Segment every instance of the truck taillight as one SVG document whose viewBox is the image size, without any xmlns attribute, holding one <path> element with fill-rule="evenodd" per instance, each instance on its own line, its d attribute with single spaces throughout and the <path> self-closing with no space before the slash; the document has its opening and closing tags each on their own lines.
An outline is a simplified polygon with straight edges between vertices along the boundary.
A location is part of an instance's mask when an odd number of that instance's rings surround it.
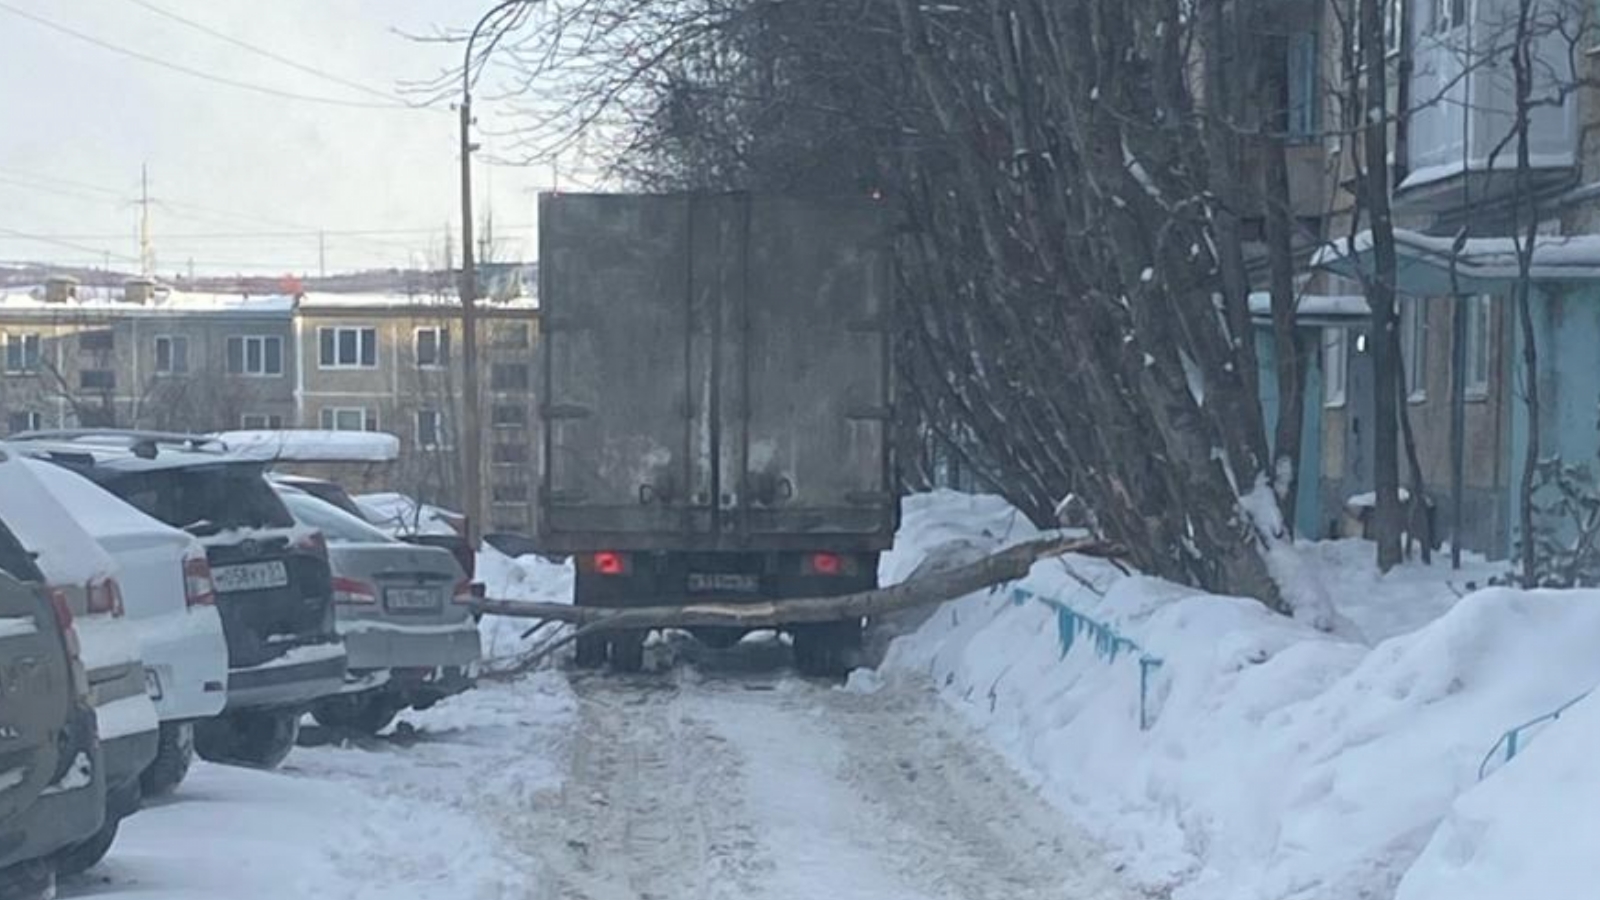
<svg viewBox="0 0 1600 900">
<path fill-rule="evenodd" d="M 86 606 L 88 614 L 107 614 L 120 618 L 124 613 L 124 609 L 120 586 L 113 577 L 98 577 L 90 580 L 86 586 Z"/>
<path fill-rule="evenodd" d="M 204 552 L 197 548 L 190 551 L 183 560 L 183 572 L 186 606 L 190 608 L 214 605 L 216 597 L 215 586 L 208 560 Z"/>
<path fill-rule="evenodd" d="M 613 551 L 602 551 L 593 553 L 592 562 L 593 571 L 602 575 L 615 576 L 626 575 L 629 569 L 627 557 L 621 553 Z"/>
<path fill-rule="evenodd" d="M 333 599 L 336 604 L 351 605 L 375 604 L 377 600 L 377 592 L 375 586 L 356 579 L 335 576 L 332 580 Z"/>
<path fill-rule="evenodd" d="M 846 568 L 844 559 L 838 554 L 827 552 L 818 552 L 810 555 L 807 559 L 807 573 L 826 576 L 836 576 L 844 573 Z"/>
</svg>

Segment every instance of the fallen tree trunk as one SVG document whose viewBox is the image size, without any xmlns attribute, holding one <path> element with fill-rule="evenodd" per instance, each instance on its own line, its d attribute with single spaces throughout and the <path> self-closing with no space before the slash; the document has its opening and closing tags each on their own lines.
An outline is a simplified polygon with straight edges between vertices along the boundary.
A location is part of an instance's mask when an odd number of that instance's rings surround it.
<svg viewBox="0 0 1600 900">
<path fill-rule="evenodd" d="M 762 628 L 870 617 L 906 608 L 942 602 L 1024 577 L 1037 560 L 1071 553 L 1106 558 L 1123 556 L 1122 547 L 1098 539 L 1050 537 L 1010 547 L 968 564 L 916 578 L 890 587 L 830 597 L 800 598 L 745 604 L 712 602 L 620 608 L 583 607 L 565 604 L 487 599 L 477 601 L 473 607 L 482 613 L 568 623 L 580 626 L 573 634 L 544 652 L 552 652 L 578 635 L 607 630 L 708 627 Z"/>
</svg>

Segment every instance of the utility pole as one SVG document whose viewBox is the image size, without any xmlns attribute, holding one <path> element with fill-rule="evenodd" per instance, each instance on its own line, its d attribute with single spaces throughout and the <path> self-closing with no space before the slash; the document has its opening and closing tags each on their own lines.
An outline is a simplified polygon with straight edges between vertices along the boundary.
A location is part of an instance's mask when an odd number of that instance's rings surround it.
<svg viewBox="0 0 1600 900">
<path fill-rule="evenodd" d="M 187 261 L 188 281 L 192 290 L 195 280 L 195 263 L 194 259 L 191 255 Z"/>
<path fill-rule="evenodd" d="M 462 422 L 465 504 L 469 522 L 469 540 L 474 542 L 483 529 L 482 448 L 483 433 L 479 395 L 480 375 L 478 357 L 477 313 L 478 285 L 474 251 L 471 171 L 471 155 L 477 147 L 471 141 L 471 127 L 473 123 L 471 94 L 474 78 L 474 44 L 486 25 L 512 8 L 532 0 L 503 0 L 483 15 L 474 27 L 466 43 L 462 71 L 462 95 L 459 107 L 460 180 L 462 220 L 462 269 L 460 280 L 463 373 L 462 382 Z"/>
<path fill-rule="evenodd" d="M 326 279 L 327 275 L 326 264 L 326 234 L 325 230 L 319 230 L 318 235 L 319 278 Z"/>
<path fill-rule="evenodd" d="M 154 263 L 150 219 L 150 202 L 148 186 L 148 164 L 141 164 L 141 182 L 139 243 L 140 275 L 146 277 L 153 277 Z"/>
</svg>

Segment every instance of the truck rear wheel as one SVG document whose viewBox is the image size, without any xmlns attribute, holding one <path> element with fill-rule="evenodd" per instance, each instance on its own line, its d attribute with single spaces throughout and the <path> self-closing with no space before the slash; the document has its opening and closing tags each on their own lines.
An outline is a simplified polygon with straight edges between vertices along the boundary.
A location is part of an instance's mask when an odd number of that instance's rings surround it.
<svg viewBox="0 0 1600 900">
<path fill-rule="evenodd" d="M 575 664 L 578 668 L 587 669 L 596 669 L 605 665 L 609 641 L 605 635 L 592 634 L 578 637 L 575 642 Z"/>
<path fill-rule="evenodd" d="M 793 629 L 794 665 L 803 676 L 835 678 L 845 675 L 853 662 L 862 643 L 863 628 L 859 621 L 850 621 L 798 626 Z"/>
<path fill-rule="evenodd" d="M 644 645 L 649 632 L 643 631 L 626 631 L 612 634 L 609 638 L 610 648 L 610 658 L 613 670 L 620 673 L 637 673 L 643 669 L 644 657 Z"/>
</svg>

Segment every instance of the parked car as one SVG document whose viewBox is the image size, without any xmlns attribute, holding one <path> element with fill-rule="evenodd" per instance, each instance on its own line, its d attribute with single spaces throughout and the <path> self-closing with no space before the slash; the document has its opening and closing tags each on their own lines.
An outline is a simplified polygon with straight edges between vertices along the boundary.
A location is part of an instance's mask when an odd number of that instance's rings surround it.
<svg viewBox="0 0 1600 900">
<path fill-rule="evenodd" d="M 470 579 L 476 578 L 476 548 L 470 540 L 470 521 L 463 515 L 422 502 L 408 495 L 390 492 L 359 495 L 352 500 L 360 510 L 356 514 L 395 537 L 409 543 L 446 548 L 453 554 Z"/>
<path fill-rule="evenodd" d="M 31 554 L 0 518 L 0 682 L 5 686 L 4 703 L 0 703 L 0 731 L 6 748 L 0 756 L 0 898 L 47 897 L 54 887 L 57 853 L 92 840 L 104 826 L 107 792 L 88 677 L 79 657 L 79 643 L 64 593 L 50 592 Z M 0 484 L 17 462 L 0 450 Z"/>
<path fill-rule="evenodd" d="M 0 469 L 0 515 L 33 558 L 50 590 L 58 594 L 71 612 L 91 690 L 103 760 L 106 811 L 102 826 L 94 835 L 55 854 L 60 873 L 77 874 L 97 864 L 111 848 L 121 820 L 137 811 L 141 802 L 140 776 L 158 752 L 158 719 L 149 696 L 136 634 L 125 618 L 117 564 L 51 494 L 25 459 L 11 456 Z"/>
<path fill-rule="evenodd" d="M 471 613 L 472 585 L 451 553 L 445 549 L 407 544 L 315 496 L 281 484 L 277 490 L 300 524 L 321 530 L 329 546 L 339 630 L 345 639 L 352 674 L 388 670 L 388 681 L 374 688 L 324 699 L 312 706 L 312 715 L 324 726 L 376 734 L 405 708 L 424 709 L 471 686 L 480 653 L 479 633 Z"/>
<path fill-rule="evenodd" d="M 228 652 L 221 619 L 215 606 L 215 589 L 204 546 L 193 536 L 146 515 L 82 476 L 45 460 L 27 459 L 42 484 L 118 564 L 126 617 L 138 636 L 148 689 L 160 721 L 158 754 L 141 775 L 141 790 L 146 797 L 169 795 L 186 776 L 193 757 L 193 723 L 222 713 L 227 700 Z"/>
<path fill-rule="evenodd" d="M 263 476 L 263 462 L 228 452 L 218 440 L 181 435 L 112 431 L 33 432 L 19 437 L 30 451 L 80 473 L 148 515 L 197 537 L 206 550 L 228 649 L 229 665 L 226 706 L 223 715 L 195 724 L 195 751 L 206 760 L 268 768 L 279 765 L 295 745 L 300 717 L 313 701 L 342 691 L 347 659 L 336 629 L 327 548 L 320 532 L 298 525 Z"/>
<path fill-rule="evenodd" d="M 365 513 L 352 496 L 340 484 L 324 479 L 276 471 L 268 473 L 268 478 L 273 484 L 291 487 L 312 495 L 353 515 L 362 518 L 366 517 Z"/>
</svg>

